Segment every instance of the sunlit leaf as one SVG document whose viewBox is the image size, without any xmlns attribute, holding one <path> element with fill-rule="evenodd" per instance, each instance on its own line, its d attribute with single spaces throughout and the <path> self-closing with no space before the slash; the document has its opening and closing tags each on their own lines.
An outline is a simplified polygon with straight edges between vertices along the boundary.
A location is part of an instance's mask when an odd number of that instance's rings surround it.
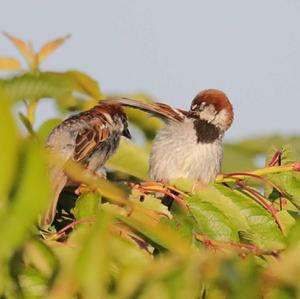
<svg viewBox="0 0 300 299">
<path fill-rule="evenodd" d="M 102 97 L 101 91 L 100 90 L 99 85 L 96 81 L 86 74 L 82 72 L 74 70 L 66 72 L 63 74 L 72 81 L 74 89 L 75 90 L 82 93 L 87 95 L 96 100 L 100 100 Z"/>
<path fill-rule="evenodd" d="M 288 199 L 300 210 L 300 174 L 296 172 L 284 172 L 282 173 L 277 173 L 268 175 L 267 178 L 271 180 L 276 186 L 278 186 L 283 193 L 282 195 L 276 190 L 266 185 L 266 194 L 271 200 L 275 200 L 282 196 Z M 287 145 L 282 148 L 282 152 L 280 160 L 281 165 L 288 165 L 292 163 L 296 162 L 297 158 L 298 158 L 298 154 L 294 148 L 289 145 Z M 269 153 L 269 161 L 274 152 L 274 150 Z"/>
<path fill-rule="evenodd" d="M 12 101 L 18 101 L 26 99 L 36 99 L 48 97 L 59 99 L 68 98 L 71 94 L 72 90 L 70 86 L 65 82 L 57 78 L 49 77 L 43 73 L 37 74 L 26 73 L 22 75 L 10 78 L 6 80 L 0 79 L 0 89 L 2 87 Z"/>
<path fill-rule="evenodd" d="M 39 64 L 44 60 L 51 54 L 59 47 L 69 38 L 70 38 L 70 35 L 66 35 L 65 37 L 55 39 L 46 43 L 40 50 L 37 54 L 37 59 Z"/>
<path fill-rule="evenodd" d="M 52 130 L 54 128 L 61 123 L 62 120 L 58 118 L 53 118 L 55 119 L 50 119 L 44 122 L 39 128 L 36 133 L 39 139 L 43 144 L 45 143 L 48 136 Z"/>
<path fill-rule="evenodd" d="M 19 70 L 21 69 L 21 65 L 19 61 L 15 58 L 9 57 L 0 57 L 0 70 Z"/>
<path fill-rule="evenodd" d="M 111 157 L 107 163 L 107 167 L 108 166 L 115 170 L 121 171 L 128 174 L 145 180 L 149 179 L 148 174 L 148 156 L 147 152 L 140 147 L 130 142 L 126 141 L 122 141 L 120 146 L 116 154 Z"/>
<path fill-rule="evenodd" d="M 212 239 L 226 241 L 239 241 L 238 231 L 230 221 L 230 215 L 226 216 L 222 211 L 214 206 L 208 202 L 203 202 L 196 196 L 186 197 L 185 200 L 189 206 L 190 213 L 193 216 L 197 223 L 201 233 Z"/>
<path fill-rule="evenodd" d="M 29 65 L 31 65 L 34 60 L 35 55 L 31 47 L 22 40 L 11 35 L 5 32 L 2 33 L 15 45 L 15 46 L 23 56 Z"/>
<path fill-rule="evenodd" d="M 231 199 L 240 209 L 240 213 L 245 216 L 250 227 L 250 231 L 251 235 L 247 234 L 246 235 L 242 235 L 247 241 L 260 247 L 268 249 L 273 248 L 281 248 L 284 246 L 283 241 L 283 235 L 280 231 L 274 219 L 269 212 L 249 196 L 237 190 L 233 190 L 229 188 L 222 185 L 216 185 L 216 188 L 223 194 Z"/>
<path fill-rule="evenodd" d="M 20 245 L 22 241 L 26 239 L 30 232 L 31 225 L 37 220 L 38 215 L 47 204 L 49 193 L 49 186 L 47 172 L 47 167 L 44 150 L 39 145 L 34 142 L 31 142 L 26 145 L 23 164 L 19 171 L 18 186 L 11 203 L 7 210 L 6 215 L 0 219 L 0 234 L 5 242 L 1 242 L 0 249 L 0 256 L 4 256 L 12 253 L 14 248 Z"/>
<path fill-rule="evenodd" d="M 151 195 L 144 195 L 139 192 L 140 191 L 134 190 L 133 189 L 130 199 L 133 202 L 137 205 L 140 206 L 145 209 L 148 209 L 157 213 L 163 217 L 168 217 L 170 220 L 172 217 L 172 215 L 168 209 L 167 206 L 163 205 L 161 201 L 153 196 Z M 141 201 L 141 197 L 142 195 L 142 199 Z"/>
<path fill-rule="evenodd" d="M 1 168 L 0 169 L 0 216 L 3 208 L 5 201 L 8 197 L 8 192 L 12 186 L 13 179 L 16 172 L 17 161 L 19 146 L 19 137 L 17 131 L 16 125 L 12 116 L 9 104 L 9 100 L 0 88 L 0 109 L 1 113 L 0 122 L 0 146 L 1 150 L 0 161 Z"/>
<path fill-rule="evenodd" d="M 77 220 L 84 218 L 92 218 L 96 216 L 101 199 L 101 198 L 98 193 L 94 192 L 87 192 L 89 193 L 84 193 L 80 195 L 76 201 L 76 204 L 74 210 L 74 215 Z"/>
<path fill-rule="evenodd" d="M 31 122 L 29 120 L 23 113 L 19 112 L 19 116 L 21 121 L 29 133 L 32 135 L 34 134 L 34 130 L 33 130 Z"/>
</svg>

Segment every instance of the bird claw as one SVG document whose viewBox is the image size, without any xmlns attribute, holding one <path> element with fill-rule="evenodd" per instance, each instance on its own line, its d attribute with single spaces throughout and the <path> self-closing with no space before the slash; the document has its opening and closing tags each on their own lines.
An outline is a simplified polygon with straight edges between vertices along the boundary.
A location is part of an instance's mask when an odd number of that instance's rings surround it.
<svg viewBox="0 0 300 299">
<path fill-rule="evenodd" d="M 80 194 L 85 193 L 92 192 L 96 192 L 96 188 L 93 188 L 89 186 L 84 184 L 80 184 L 80 186 L 75 190 L 75 194 L 79 196 Z"/>
</svg>

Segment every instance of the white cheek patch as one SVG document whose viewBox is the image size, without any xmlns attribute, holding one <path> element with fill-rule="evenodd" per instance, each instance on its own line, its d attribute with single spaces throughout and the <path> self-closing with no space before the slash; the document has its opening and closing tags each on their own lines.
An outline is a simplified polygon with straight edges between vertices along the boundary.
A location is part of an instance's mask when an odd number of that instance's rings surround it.
<svg viewBox="0 0 300 299">
<path fill-rule="evenodd" d="M 200 112 L 200 118 L 204 120 L 205 120 L 210 123 L 211 122 L 215 119 L 216 113 L 216 111 L 213 105 L 208 105 L 210 106 L 206 106 L 203 111 Z"/>
<path fill-rule="evenodd" d="M 228 121 L 228 112 L 224 109 L 222 109 L 216 116 L 213 122 L 213 124 L 221 128 L 221 129 L 225 129 L 227 127 Z"/>
</svg>

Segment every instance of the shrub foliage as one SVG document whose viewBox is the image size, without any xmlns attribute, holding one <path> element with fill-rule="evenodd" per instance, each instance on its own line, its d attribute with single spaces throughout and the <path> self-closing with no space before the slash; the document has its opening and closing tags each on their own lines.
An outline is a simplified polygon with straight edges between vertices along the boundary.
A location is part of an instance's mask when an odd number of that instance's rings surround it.
<svg viewBox="0 0 300 299">
<path fill-rule="evenodd" d="M 63 72 L 40 71 L 40 63 L 65 41 L 66 37 L 49 42 L 36 54 L 27 43 L 10 35 L 5 35 L 22 53 L 28 66 L 27 70 L 22 69 L 21 63 L 13 57 L 0 58 L 0 69 L 15 72 L 3 75 L 0 81 L 0 166 L 0 287 L 1 298 L 223 298 L 298 298 L 300 294 L 299 280 L 300 268 L 300 227 L 298 219 L 300 204 L 300 165 L 297 161 L 300 144 L 299 137 L 283 138 L 277 136 L 251 139 L 238 143 L 225 145 L 224 173 L 218 176 L 214 184 L 204 187 L 193 181 L 179 178 L 169 186 L 148 181 L 148 155 L 151 142 L 161 124 L 157 119 L 147 117 L 143 112 L 126 109 L 131 124 L 135 129 L 138 143 L 123 141 L 116 155 L 111 158 L 107 164 L 109 172 L 107 182 L 87 173 L 77 165 L 68 165 L 64 171 L 85 185 L 79 197 L 70 190 L 65 190 L 61 196 L 55 221 L 52 227 L 46 231 L 39 230 L 37 224 L 39 216 L 48 204 L 50 187 L 47 172 L 48 157 L 43 146 L 46 137 L 51 130 L 67 113 L 89 108 L 108 95 L 103 95 L 97 82 L 85 73 L 75 70 Z M 36 108 L 44 98 L 52 98 L 59 111 L 58 119 L 50 119 L 37 126 L 35 122 Z M 266 166 L 256 169 L 256 156 L 266 154 Z M 162 203 L 162 198 L 167 196 L 174 201 L 170 210 Z M 26 113 L 12 114 L 20 104 L 25 106 Z M 145 95 L 131 95 L 141 100 L 152 101 Z"/>
</svg>

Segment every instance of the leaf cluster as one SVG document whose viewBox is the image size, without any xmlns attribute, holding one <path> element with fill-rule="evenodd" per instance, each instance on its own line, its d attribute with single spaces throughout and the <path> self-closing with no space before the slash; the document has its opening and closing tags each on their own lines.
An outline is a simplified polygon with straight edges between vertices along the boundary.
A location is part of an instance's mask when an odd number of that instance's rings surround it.
<svg viewBox="0 0 300 299">
<path fill-rule="evenodd" d="M 30 69 L 0 80 L 0 205 L 0 298 L 224 298 L 298 298 L 300 294 L 298 279 L 300 271 L 300 239 L 299 234 L 300 182 L 298 158 L 299 138 L 266 137 L 227 145 L 225 151 L 225 170 L 230 171 L 219 176 L 214 184 L 205 187 L 194 181 L 179 178 L 169 186 L 148 181 L 148 155 L 151 142 L 161 124 L 158 120 L 149 118 L 142 112 L 127 110 L 130 122 L 136 129 L 136 139 L 145 141 L 140 145 L 124 141 L 116 154 L 106 163 L 109 170 L 108 180 L 102 180 L 84 170 L 78 165 L 70 163 L 65 169 L 68 174 L 86 186 L 78 197 L 72 190 L 63 190 L 54 225 L 47 231 L 38 230 L 38 217 L 48 204 L 50 189 L 47 167 L 50 158 L 43 147 L 46 136 L 67 113 L 89 108 L 106 96 L 102 94 L 98 83 L 88 75 L 79 71 L 53 72 L 40 70 L 40 62 L 65 41 L 65 37 L 46 44 L 36 55 L 29 45 L 19 39 L 5 34 L 24 55 Z M 57 119 L 48 120 L 37 127 L 35 123 L 36 108 L 45 97 L 54 100 L 60 114 Z M 19 117 L 28 133 L 22 133 L 12 112 L 16 105 L 23 102 L 27 111 Z M 20 69 L 14 59 L 0 59 L 0 68 L 13 70 Z M 265 167 L 256 169 L 254 161 L 258 154 L 267 155 Z M 134 95 L 142 100 L 151 101 L 148 96 Z M 295 146 L 282 146 L 290 142 Z"/>
</svg>

